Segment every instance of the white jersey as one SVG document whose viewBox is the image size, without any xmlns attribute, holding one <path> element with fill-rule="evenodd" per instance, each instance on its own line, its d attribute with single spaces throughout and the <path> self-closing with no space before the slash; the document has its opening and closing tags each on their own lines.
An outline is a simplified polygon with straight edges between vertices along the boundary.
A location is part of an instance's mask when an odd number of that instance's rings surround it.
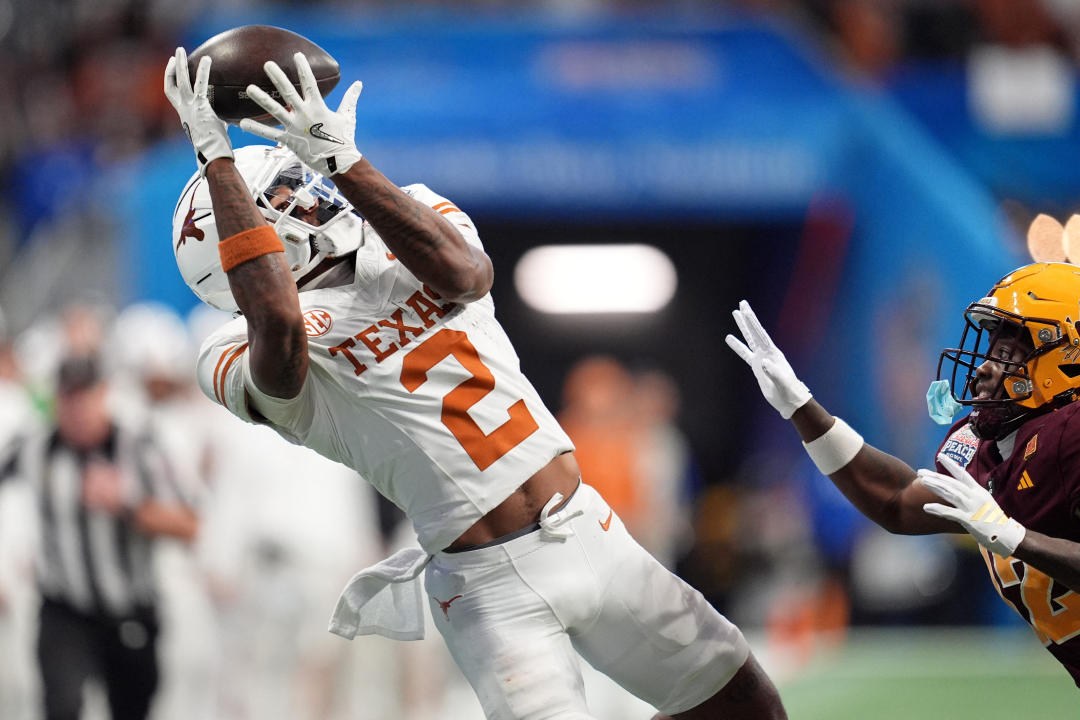
<svg viewBox="0 0 1080 720">
<path fill-rule="evenodd" d="M 255 387 L 249 369 L 246 319 L 239 317 L 206 338 L 200 353 L 197 376 L 204 393 L 239 417 L 253 423 L 251 407 L 258 411 L 280 435 L 354 469 L 409 516 L 425 551 L 442 550 L 557 455 L 574 449 L 572 443 L 520 370 L 518 357 L 497 320 L 490 294 L 466 305 L 446 302 L 419 281 L 392 253 L 370 225 L 363 223 L 363 243 L 356 255 L 356 275 L 352 285 L 304 291 L 299 296 L 308 337 L 310 364 L 305 384 L 298 397 L 286 400 L 269 397 Z M 402 188 L 452 221 L 469 243 L 482 248 L 476 230 L 468 216 L 421 184 Z"/>
</svg>

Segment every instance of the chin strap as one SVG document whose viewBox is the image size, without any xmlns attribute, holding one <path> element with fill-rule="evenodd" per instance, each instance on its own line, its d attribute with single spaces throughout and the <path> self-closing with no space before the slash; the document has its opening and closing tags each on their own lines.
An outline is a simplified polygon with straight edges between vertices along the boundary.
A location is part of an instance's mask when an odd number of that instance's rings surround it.
<svg viewBox="0 0 1080 720">
<path fill-rule="evenodd" d="M 297 281 L 298 291 L 306 291 L 351 283 L 355 272 L 355 264 L 347 262 L 353 254 L 348 254 L 340 257 L 325 257 L 303 277 Z"/>
<path fill-rule="evenodd" d="M 992 439 L 996 441 L 1006 437 L 1028 421 L 1036 418 L 1065 406 L 1077 400 L 1077 391 L 1073 388 L 1055 396 L 1052 400 L 1037 408 L 1031 409 L 1005 421 L 1001 425 L 999 430 Z"/>
</svg>

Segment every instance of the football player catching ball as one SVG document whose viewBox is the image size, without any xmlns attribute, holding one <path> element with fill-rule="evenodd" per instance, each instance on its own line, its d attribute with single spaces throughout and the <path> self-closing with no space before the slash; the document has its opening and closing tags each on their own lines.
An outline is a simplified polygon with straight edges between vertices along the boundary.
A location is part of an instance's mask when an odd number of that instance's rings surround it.
<svg viewBox="0 0 1080 720">
<path fill-rule="evenodd" d="M 578 655 L 669 717 L 762 720 L 786 717 L 775 687 L 758 665 L 739 630 L 639 546 L 597 492 L 581 481 L 572 444 L 522 372 L 514 349 L 495 317 L 491 296 L 492 267 L 469 215 L 423 185 L 395 186 L 360 154 L 354 140 L 359 82 L 348 88 L 337 112 L 326 107 L 303 54 L 295 55 L 302 90 L 293 87 L 277 63 L 264 66 L 282 102 L 250 84 L 247 93 L 281 125 L 275 128 L 245 119 L 240 127 L 281 144 L 233 149 L 223 123 L 206 99 L 211 58 L 202 57 L 193 84 L 182 47 L 166 68 L 165 89 L 195 147 L 199 168 L 183 190 L 174 214 L 172 243 L 182 275 L 201 300 L 242 314 L 205 340 L 196 371 L 205 394 L 245 421 L 267 425 L 291 442 L 303 444 L 356 470 L 410 517 L 422 549 L 403 551 L 358 574 L 343 592 L 330 628 L 345 637 L 374 632 L 398 639 L 422 637 L 421 592 L 426 591 L 435 623 L 490 719 L 588 719 Z"/>
</svg>

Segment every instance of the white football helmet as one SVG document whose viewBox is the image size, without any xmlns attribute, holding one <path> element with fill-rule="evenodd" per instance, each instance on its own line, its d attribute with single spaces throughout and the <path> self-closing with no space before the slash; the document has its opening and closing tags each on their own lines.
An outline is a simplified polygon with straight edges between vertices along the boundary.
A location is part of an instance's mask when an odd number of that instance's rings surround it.
<svg viewBox="0 0 1080 720">
<path fill-rule="evenodd" d="M 185 323 L 172 308 L 157 302 L 139 302 L 126 307 L 113 319 L 103 353 L 109 370 L 131 380 L 143 381 L 155 377 L 167 378 L 179 382 L 187 381 L 197 353 Z"/>
<path fill-rule="evenodd" d="M 245 181 L 260 211 L 284 243 L 286 259 L 295 280 L 299 280 L 325 258 L 340 256 L 357 250 L 363 242 L 362 219 L 332 182 L 302 163 L 287 148 L 264 145 L 254 145 L 234 149 L 236 167 Z M 221 267 L 217 246 L 219 239 L 207 180 L 196 172 L 185 185 L 173 213 L 172 238 L 177 265 L 186 283 L 203 302 L 220 310 L 234 311 L 238 309 L 231 292 L 226 274 Z M 304 221 L 290 214 L 297 208 L 308 210 L 317 206 L 317 226 Z"/>
</svg>

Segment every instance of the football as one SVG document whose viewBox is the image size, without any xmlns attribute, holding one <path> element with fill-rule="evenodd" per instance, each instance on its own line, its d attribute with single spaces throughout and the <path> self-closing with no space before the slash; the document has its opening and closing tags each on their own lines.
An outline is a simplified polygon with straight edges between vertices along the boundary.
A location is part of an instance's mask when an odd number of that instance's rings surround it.
<svg viewBox="0 0 1080 720">
<path fill-rule="evenodd" d="M 295 87 L 300 91 L 298 74 L 293 57 L 296 52 L 303 52 L 308 60 L 321 93 L 325 97 L 336 85 L 340 78 L 339 64 L 332 56 L 312 41 L 292 31 L 268 25 L 247 25 L 231 29 L 210 38 L 189 54 L 189 70 L 193 82 L 199 61 L 204 56 L 209 56 L 212 60 L 209 76 L 208 96 L 215 111 L 222 119 L 234 124 L 245 118 L 272 120 L 265 110 L 248 97 L 246 89 L 249 84 L 255 84 L 280 102 L 280 95 L 264 71 L 263 64 L 271 59 L 278 64 Z"/>
</svg>

